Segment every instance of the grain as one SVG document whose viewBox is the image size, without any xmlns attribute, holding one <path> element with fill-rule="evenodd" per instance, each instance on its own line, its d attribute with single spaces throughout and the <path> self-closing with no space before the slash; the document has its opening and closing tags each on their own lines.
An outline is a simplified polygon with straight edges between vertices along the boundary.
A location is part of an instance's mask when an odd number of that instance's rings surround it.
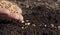
<svg viewBox="0 0 60 35">
<path fill-rule="evenodd" d="M 4 8 L 8 9 L 11 13 L 19 13 L 17 9 L 16 9 L 14 4 L 8 1 L 0 1 L 0 8 Z"/>
</svg>

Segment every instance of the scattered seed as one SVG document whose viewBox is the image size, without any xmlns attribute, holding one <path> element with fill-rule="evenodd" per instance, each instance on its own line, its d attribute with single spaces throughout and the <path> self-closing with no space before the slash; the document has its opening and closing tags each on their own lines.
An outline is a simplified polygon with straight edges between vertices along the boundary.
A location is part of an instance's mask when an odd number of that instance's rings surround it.
<svg viewBox="0 0 60 35">
<path fill-rule="evenodd" d="M 60 26 L 58 26 L 58 29 L 60 29 Z"/>
<path fill-rule="evenodd" d="M 30 25 L 30 23 L 27 24 Z"/>
<path fill-rule="evenodd" d="M 24 29 L 24 27 L 21 28 Z"/>
<path fill-rule="evenodd" d="M 10 12 L 15 13 L 19 13 L 17 9 L 15 8 L 14 4 L 8 1 L 2 1 L 4 0 L 0 1 L 0 8 L 5 8 L 9 10 Z"/>
<path fill-rule="evenodd" d="M 24 21 L 21 21 L 21 23 L 24 23 Z"/>
<path fill-rule="evenodd" d="M 47 25 L 43 25 L 46 27 L 47 27 Z"/>
<path fill-rule="evenodd" d="M 30 23 L 25 23 L 25 25 L 30 25 Z"/>
<path fill-rule="evenodd" d="M 51 24 L 51 27 L 54 27 L 54 24 Z"/>
</svg>

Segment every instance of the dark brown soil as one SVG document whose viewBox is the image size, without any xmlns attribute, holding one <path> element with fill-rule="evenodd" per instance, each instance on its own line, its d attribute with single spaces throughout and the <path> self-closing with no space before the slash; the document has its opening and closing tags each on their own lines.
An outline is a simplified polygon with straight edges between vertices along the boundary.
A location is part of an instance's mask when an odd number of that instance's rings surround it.
<svg viewBox="0 0 60 35">
<path fill-rule="evenodd" d="M 16 4 L 17 3 L 20 7 L 21 5 L 21 7 L 23 11 L 24 20 L 27 21 L 25 20 L 29 20 L 30 24 L 31 25 L 25 25 L 26 22 L 23 24 L 19 22 L 13 20 L 9 21 L 5 20 L 0 20 L 0 35 L 60 35 L 60 26 L 59 28 L 60 24 L 60 4 L 59 6 L 60 1 L 56 0 L 38 0 L 40 1 L 36 0 L 19 0 L 21 1 L 17 0 Z"/>
</svg>

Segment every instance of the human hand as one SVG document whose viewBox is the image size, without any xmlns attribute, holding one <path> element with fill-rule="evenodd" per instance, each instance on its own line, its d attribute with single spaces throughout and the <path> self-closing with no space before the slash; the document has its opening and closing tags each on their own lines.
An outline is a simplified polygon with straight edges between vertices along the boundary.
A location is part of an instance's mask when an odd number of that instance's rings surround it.
<svg viewBox="0 0 60 35">
<path fill-rule="evenodd" d="M 0 8 L 0 14 L 4 14 L 4 16 L 8 17 L 21 21 L 23 21 L 22 10 L 17 6 L 14 7 L 17 8 L 19 12 L 19 14 L 15 13 L 11 13 L 8 9 L 4 8 Z"/>
</svg>

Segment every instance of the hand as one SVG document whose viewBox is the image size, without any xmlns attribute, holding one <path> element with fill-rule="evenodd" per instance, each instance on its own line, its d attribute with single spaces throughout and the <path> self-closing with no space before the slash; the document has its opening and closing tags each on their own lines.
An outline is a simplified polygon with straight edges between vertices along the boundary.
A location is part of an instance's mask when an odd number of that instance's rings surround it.
<svg viewBox="0 0 60 35">
<path fill-rule="evenodd" d="M 21 21 L 23 21 L 22 11 L 17 5 L 16 7 L 18 10 L 20 14 L 12 13 L 7 9 L 5 8 L 0 8 L 0 14 L 4 14 L 7 18 L 8 17 Z"/>
</svg>

